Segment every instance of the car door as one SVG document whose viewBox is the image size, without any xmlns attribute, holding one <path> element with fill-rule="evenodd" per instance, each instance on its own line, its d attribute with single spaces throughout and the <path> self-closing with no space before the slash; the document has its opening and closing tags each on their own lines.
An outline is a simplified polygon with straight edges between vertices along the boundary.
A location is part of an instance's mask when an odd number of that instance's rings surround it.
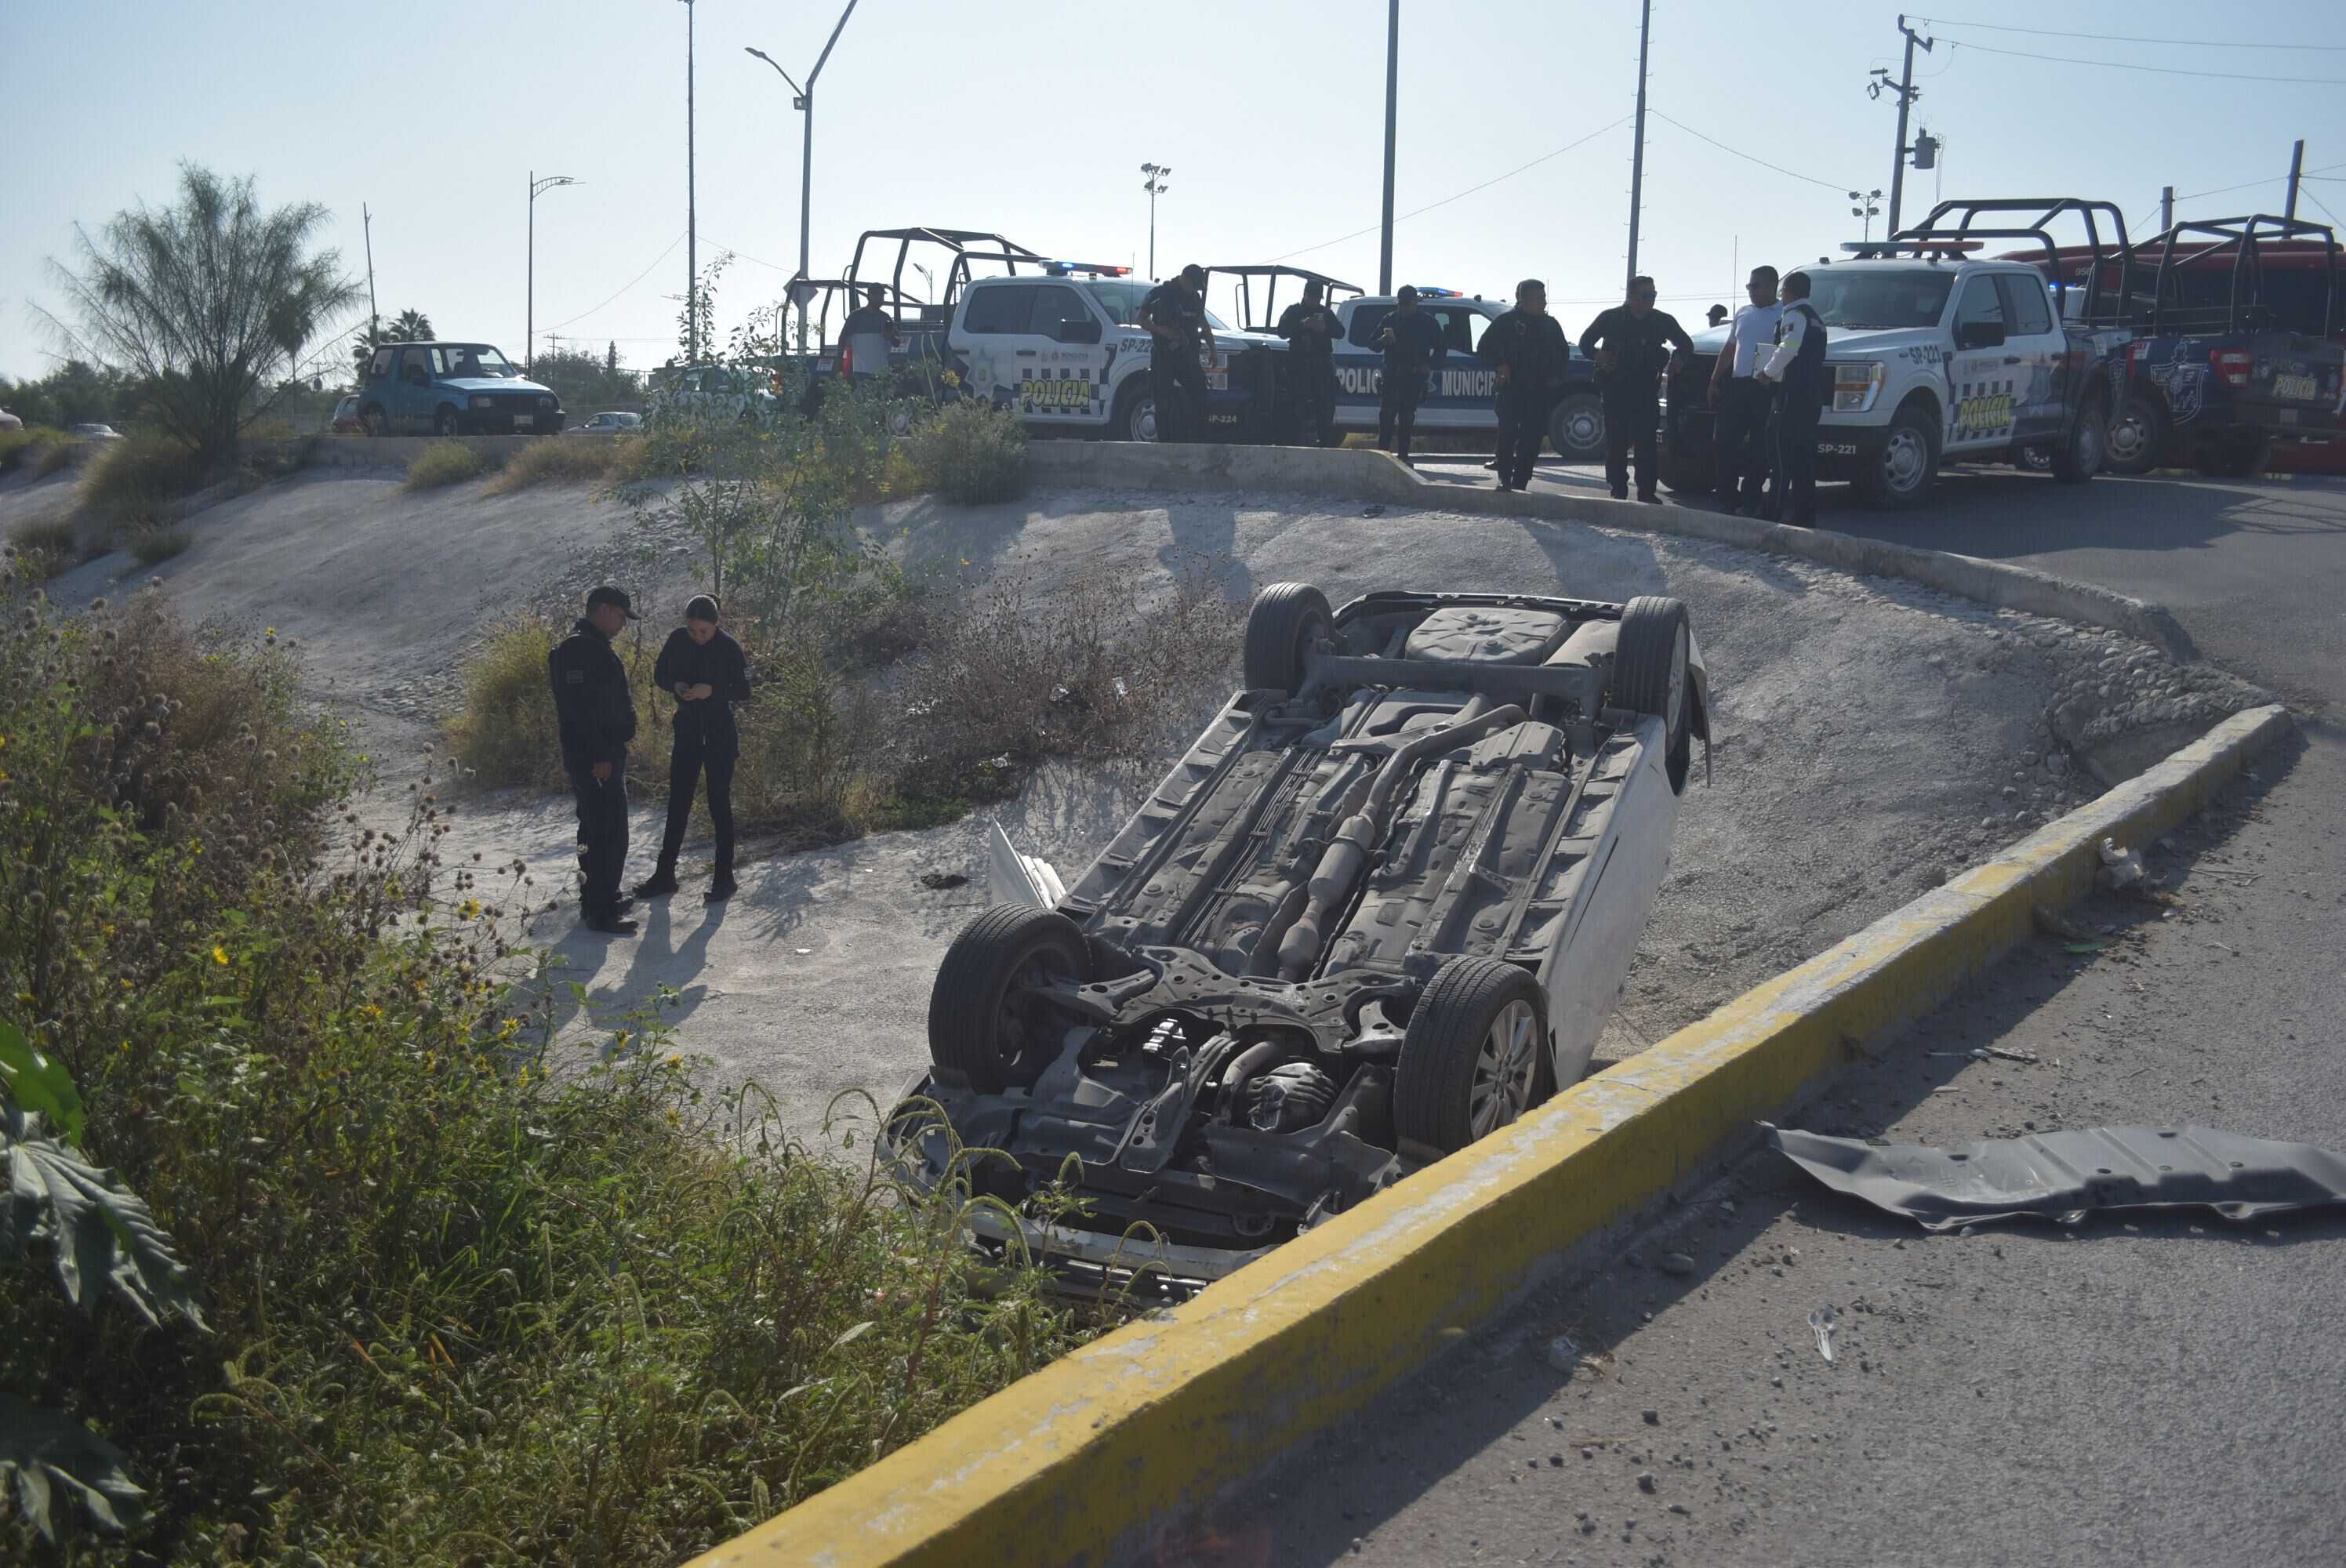
<svg viewBox="0 0 2346 1568">
<path fill-rule="evenodd" d="M 423 346 L 408 346 L 400 350 L 394 395 L 386 411 L 390 416 L 395 434 L 428 433 L 434 404 L 429 351 Z"/>
<path fill-rule="evenodd" d="M 1979 271 L 1963 281 L 1957 292 L 1951 334 L 1953 347 L 1948 363 L 1950 392 L 1943 450 L 1951 453 L 1997 448 L 2011 443 L 2021 358 L 2008 350 L 2004 295 L 1994 274 Z"/>
<path fill-rule="evenodd" d="M 1363 300 L 1346 306 L 1346 332 L 1333 346 L 1333 360 L 1337 376 L 1337 416 L 1339 424 L 1353 428 L 1373 429 L 1377 427 L 1382 393 L 1382 351 L 1377 343 L 1377 335 L 1392 309 L 1390 301 Z"/>
<path fill-rule="evenodd" d="M 2055 440 L 2064 432 L 2069 389 L 2066 383 L 2067 341 L 2054 315 L 2043 276 L 2032 269 L 1996 273 L 1995 280 L 2004 305 L 2006 327 L 2004 363 L 2012 369 L 2014 382 L 2012 439 L 2022 443 Z"/>
<path fill-rule="evenodd" d="M 1018 403 L 1021 364 L 1032 369 L 1039 361 L 1020 355 L 1021 348 L 1032 348 L 1028 332 L 1037 285 L 1019 281 L 974 285 L 967 290 L 962 308 L 959 345 L 968 360 L 968 376 L 971 392 L 998 405 Z"/>
<path fill-rule="evenodd" d="M 1495 370 L 1484 365 L 1475 355 L 1483 335 L 1495 317 L 1483 303 L 1461 300 L 1426 307 L 1441 325 L 1447 355 L 1433 379 L 1432 392 L 1420 412 L 1420 425 L 1446 428 L 1495 428 Z"/>
<path fill-rule="evenodd" d="M 1078 289 L 1061 283 L 1034 284 L 1027 332 L 1011 349 L 1019 374 L 1017 392 L 1022 417 L 1046 421 L 1104 425 L 1109 416 L 1102 322 Z"/>
</svg>

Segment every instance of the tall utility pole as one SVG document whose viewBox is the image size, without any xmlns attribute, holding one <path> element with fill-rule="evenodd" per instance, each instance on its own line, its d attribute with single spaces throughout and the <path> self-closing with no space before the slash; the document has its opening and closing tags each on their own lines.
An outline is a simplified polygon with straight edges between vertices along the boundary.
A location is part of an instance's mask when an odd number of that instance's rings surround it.
<svg viewBox="0 0 2346 1568">
<path fill-rule="evenodd" d="M 535 201 L 545 190 L 580 182 L 569 177 L 536 177 L 532 169 L 529 179 L 529 199 L 527 295 L 525 323 L 525 368 L 534 373 L 534 229 Z"/>
<path fill-rule="evenodd" d="M 1649 56 L 1651 0 L 1642 0 L 1641 10 L 1639 61 L 1634 128 L 1632 185 L 1628 236 L 1627 274 L 1629 279 L 1637 277 L 1639 222 L 1642 191 L 1642 158 L 1645 137 L 1647 75 Z"/>
<path fill-rule="evenodd" d="M 376 299 L 374 271 L 372 260 L 371 230 L 371 213 L 362 201 L 362 223 L 367 263 L 370 303 L 370 325 L 369 346 L 371 350 L 380 341 L 379 315 Z"/>
<path fill-rule="evenodd" d="M 1165 178 L 1170 172 L 1170 167 L 1146 161 L 1140 168 L 1145 176 L 1144 190 L 1149 195 L 1148 263 L 1148 276 L 1154 281 L 1157 276 L 1155 265 L 1155 216 L 1156 198 L 1169 189 Z"/>
<path fill-rule="evenodd" d="M 1910 152 L 1907 141 L 1909 112 L 1920 91 L 1913 84 L 1913 54 L 1918 44 L 1928 54 L 1933 47 L 1934 39 L 1916 34 L 1902 13 L 1897 24 L 1905 41 L 1902 77 L 1891 83 L 1885 68 L 1876 68 L 1868 87 L 1869 96 L 1878 98 L 1884 90 L 1896 94 L 1898 104 L 1895 152 L 1888 214 L 1888 232 L 1894 236 L 1900 230 L 1903 173 Z"/>
<path fill-rule="evenodd" d="M 2301 177 L 2301 167 L 2305 143 L 2300 137 L 2294 145 L 2288 181 L 2286 204 L 2284 216 L 2292 221 L 2296 218 Z"/>
<path fill-rule="evenodd" d="M 688 8 L 688 288 L 686 296 L 688 332 L 688 363 L 699 361 L 697 290 L 698 284 L 697 261 L 696 123 L 694 102 L 694 0 L 680 0 Z"/>
<path fill-rule="evenodd" d="M 1390 0 L 1389 12 L 1387 90 L 1386 94 L 1382 209 L 1379 293 L 1389 296 L 1393 292 L 1392 268 L 1394 214 L 1395 152 L 1397 116 L 1398 36 L 1401 0 Z"/>
<path fill-rule="evenodd" d="M 2164 234 L 2171 231 L 2174 221 L 2174 188 L 2169 185 L 2162 188 L 2160 209 L 2160 232 Z"/>
<path fill-rule="evenodd" d="M 803 112 L 801 252 L 798 280 L 804 280 L 811 277 L 811 150 L 814 89 L 821 72 L 859 0 L 849 0 L 804 86 L 801 87 L 770 56 L 751 47 L 744 51 L 771 66 L 794 94 L 794 107 Z M 799 351 L 802 355 L 807 349 L 808 312 L 813 290 L 799 290 Z"/>
</svg>

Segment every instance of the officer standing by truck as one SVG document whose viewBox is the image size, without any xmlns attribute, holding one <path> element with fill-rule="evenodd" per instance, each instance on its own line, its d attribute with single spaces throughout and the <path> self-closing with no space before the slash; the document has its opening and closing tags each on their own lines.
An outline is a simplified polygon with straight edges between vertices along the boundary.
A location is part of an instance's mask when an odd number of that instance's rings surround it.
<svg viewBox="0 0 2346 1568">
<path fill-rule="evenodd" d="M 1806 273 L 1796 271 L 1782 280 L 1783 310 L 1777 324 L 1774 345 L 1758 375 L 1773 391 L 1779 502 L 1789 523 L 1799 527 L 1814 525 L 1818 424 L 1830 391 L 1825 366 L 1828 330 L 1808 301 L 1811 284 Z"/>
<path fill-rule="evenodd" d="M 1290 437 L 1300 440 L 1307 428 L 1315 433 L 1314 439 L 1323 447 L 1341 444 L 1342 434 L 1335 423 L 1336 379 L 1332 360 L 1332 342 L 1338 330 L 1337 315 L 1324 301 L 1324 285 L 1316 280 L 1305 282 L 1302 300 L 1285 309 L 1276 329 L 1290 346 L 1286 363 L 1290 377 L 1285 418 Z"/>
<path fill-rule="evenodd" d="M 1718 492 L 1727 514 L 1762 515 L 1780 503 L 1780 494 L 1771 501 L 1763 495 L 1763 484 L 1774 466 L 1769 433 L 1772 402 L 1771 389 L 1755 375 L 1761 362 L 1772 352 L 1782 307 L 1777 300 L 1778 275 L 1774 268 L 1763 265 L 1750 271 L 1748 286 L 1749 303 L 1736 312 L 1729 341 L 1717 358 L 1709 385 L 1710 401 L 1717 412 L 1716 469 Z"/>
<path fill-rule="evenodd" d="M 1633 279 L 1625 304 L 1602 311 L 1582 336 L 1578 348 L 1596 361 L 1605 410 L 1607 449 L 1606 477 L 1614 499 L 1626 499 L 1633 448 L 1639 500 L 1658 502 L 1654 459 L 1660 378 L 1668 362 L 1670 347 L 1682 353 L 1692 351 L 1692 340 L 1672 315 L 1653 309 L 1658 296 L 1653 279 L 1641 275 Z"/>
<path fill-rule="evenodd" d="M 614 935 L 634 934 L 637 922 L 625 918 L 619 888 L 628 841 L 628 808 L 626 786 L 627 751 L 637 724 L 627 672 L 610 643 L 635 616 L 625 591 L 608 585 L 593 588 L 586 596 L 584 613 L 567 637 L 550 650 L 548 666 L 564 765 L 576 800 L 583 922 L 589 930 Z"/>
<path fill-rule="evenodd" d="M 890 353 L 900 339 L 885 307 L 884 289 L 874 284 L 868 291 L 865 303 L 848 315 L 841 327 L 841 341 L 850 373 L 859 383 L 887 372 L 891 365 Z"/>
<path fill-rule="evenodd" d="M 1205 438 L 1207 391 L 1199 354 L 1212 351 L 1212 339 L 1205 324 L 1203 297 L 1208 277 L 1203 268 L 1190 263 L 1174 279 L 1160 284 L 1144 298 L 1138 322 L 1152 335 L 1152 376 L 1158 440 L 1161 443 L 1199 442 Z"/>
<path fill-rule="evenodd" d="M 1515 309 L 1498 317 L 1484 332 L 1476 351 L 1479 360 L 1495 370 L 1497 429 L 1495 465 L 1499 488 L 1525 490 L 1542 445 L 1550 410 L 1561 394 L 1570 348 L 1558 322 L 1547 313 L 1544 282 L 1527 279 L 1517 286 Z"/>
<path fill-rule="evenodd" d="M 1380 414 L 1379 446 L 1394 453 L 1405 465 L 1409 463 L 1415 419 L 1430 377 L 1447 356 L 1440 324 L 1420 309 L 1418 290 L 1405 284 L 1396 292 L 1395 304 L 1378 332 L 1377 341 L 1383 351 Z"/>
</svg>

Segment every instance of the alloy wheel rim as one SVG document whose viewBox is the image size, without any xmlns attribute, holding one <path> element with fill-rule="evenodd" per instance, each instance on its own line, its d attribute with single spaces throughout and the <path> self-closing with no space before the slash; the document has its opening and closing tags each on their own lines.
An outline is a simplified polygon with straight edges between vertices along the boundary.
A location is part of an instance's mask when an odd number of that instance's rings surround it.
<svg viewBox="0 0 2346 1568">
<path fill-rule="evenodd" d="M 1515 1001 L 1504 1007 L 1484 1032 L 1477 1050 L 1468 1104 L 1471 1137 L 1477 1139 L 1513 1121 L 1529 1104 L 1531 1084 L 1536 1065 L 1539 1033 L 1533 1008 L 1528 1002 Z"/>
</svg>

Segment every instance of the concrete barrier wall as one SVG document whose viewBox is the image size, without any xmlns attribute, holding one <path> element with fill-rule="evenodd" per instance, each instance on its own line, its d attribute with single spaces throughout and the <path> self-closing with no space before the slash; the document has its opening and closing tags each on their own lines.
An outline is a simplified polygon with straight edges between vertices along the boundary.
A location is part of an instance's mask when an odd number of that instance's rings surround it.
<svg viewBox="0 0 2346 1568">
<path fill-rule="evenodd" d="M 362 468 L 391 467 L 403 470 L 417 453 L 444 439 L 455 439 L 497 463 L 535 441 L 559 437 L 474 435 L 449 438 L 321 435 L 286 439 L 247 439 L 239 442 L 240 455 L 273 466 Z"/>
</svg>

